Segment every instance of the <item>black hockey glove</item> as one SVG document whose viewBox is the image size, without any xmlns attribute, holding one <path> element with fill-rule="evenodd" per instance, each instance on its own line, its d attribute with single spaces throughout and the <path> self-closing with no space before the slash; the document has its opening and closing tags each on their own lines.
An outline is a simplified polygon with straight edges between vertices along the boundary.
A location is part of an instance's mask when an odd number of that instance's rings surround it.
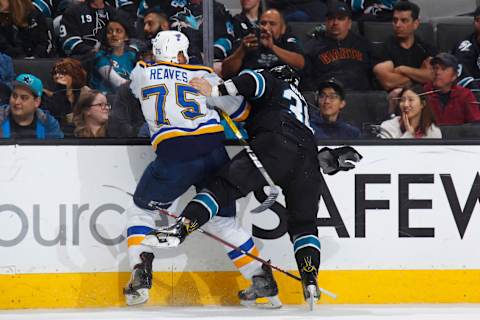
<svg viewBox="0 0 480 320">
<path fill-rule="evenodd" d="M 348 146 L 332 149 L 325 147 L 320 150 L 318 154 L 318 159 L 322 170 L 324 174 L 333 175 L 340 171 L 347 171 L 355 168 L 355 164 L 352 162 L 358 162 L 363 158 L 353 147 Z"/>
</svg>

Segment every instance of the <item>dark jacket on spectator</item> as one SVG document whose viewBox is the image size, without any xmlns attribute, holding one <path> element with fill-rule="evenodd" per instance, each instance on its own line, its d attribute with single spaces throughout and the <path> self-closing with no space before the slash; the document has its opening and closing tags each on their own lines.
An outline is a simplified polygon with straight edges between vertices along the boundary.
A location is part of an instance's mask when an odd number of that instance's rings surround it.
<svg viewBox="0 0 480 320">
<path fill-rule="evenodd" d="M 73 132 L 74 126 L 72 122 L 71 123 L 73 108 L 75 103 L 78 99 L 80 93 L 80 89 L 74 92 L 75 99 L 72 104 L 68 99 L 66 93 L 66 89 L 64 86 L 56 85 L 53 95 L 49 95 L 45 94 L 42 99 L 43 104 L 45 109 L 49 111 L 52 116 L 59 122 L 62 129 L 67 136 L 73 136 Z"/>
<path fill-rule="evenodd" d="M 315 138 L 317 141 L 323 139 L 353 139 L 358 138 L 362 135 L 359 129 L 345 122 L 340 119 L 334 122 L 328 122 L 324 120 L 319 113 L 313 110 L 309 112 L 310 118 L 310 123 L 315 132 Z"/>
<path fill-rule="evenodd" d="M 45 17 L 38 10 L 33 10 L 28 16 L 27 20 L 28 24 L 25 28 L 20 28 L 9 23 L 3 24 L 0 21 L 0 52 L 5 53 L 13 58 L 22 57 L 49 57 L 53 52 L 53 45 L 52 40 L 49 34 Z"/>
<path fill-rule="evenodd" d="M 437 92 L 427 95 L 427 101 L 432 110 L 433 111 L 438 125 L 455 125 L 473 122 L 480 122 L 480 109 L 475 97 L 470 89 L 455 85 L 452 88 L 448 96 L 448 101 L 446 105 L 442 105 L 439 92 Z M 430 91 L 434 90 L 433 85 L 430 83 L 425 85 L 425 91 Z"/>
<path fill-rule="evenodd" d="M 350 90 L 371 90 L 372 68 L 372 61 L 371 46 L 368 40 L 350 31 L 345 39 L 341 41 L 328 37 L 325 32 L 319 32 L 315 38 L 309 40 L 305 45 L 306 65 L 304 69 L 313 81 L 310 85 L 303 83 L 304 89 L 315 89 L 317 84 L 333 77 L 343 83 L 345 89 Z"/>
<path fill-rule="evenodd" d="M 63 133 L 60 128 L 58 122 L 47 112 L 37 108 L 35 119 L 35 137 L 38 139 L 56 139 L 64 137 Z M 11 138 L 11 130 L 12 120 L 10 116 L 10 107 L 8 104 L 0 106 L 0 138 Z"/>
<path fill-rule="evenodd" d="M 130 89 L 130 82 L 129 82 L 122 85 L 118 88 L 112 105 L 112 109 L 110 113 L 107 131 L 108 136 L 117 137 L 137 137 L 140 129 L 145 122 L 145 119 L 142 112 L 140 102 L 133 94 Z"/>
<path fill-rule="evenodd" d="M 478 62 L 480 59 L 480 48 L 476 37 L 476 33 L 472 33 L 468 38 L 463 40 L 456 45 L 454 50 L 454 54 L 458 59 L 461 64 L 466 68 L 469 74 L 475 78 L 480 78 L 480 68 Z"/>
<path fill-rule="evenodd" d="M 240 70 L 247 69 L 266 69 L 285 64 L 286 63 L 278 58 L 271 49 L 266 48 L 259 44 L 258 50 L 252 51 L 247 53 L 242 63 Z M 286 33 L 281 36 L 278 40 L 275 40 L 275 44 L 283 49 L 304 55 L 303 50 L 298 42 L 297 38 L 292 34 L 287 31 Z"/>
</svg>

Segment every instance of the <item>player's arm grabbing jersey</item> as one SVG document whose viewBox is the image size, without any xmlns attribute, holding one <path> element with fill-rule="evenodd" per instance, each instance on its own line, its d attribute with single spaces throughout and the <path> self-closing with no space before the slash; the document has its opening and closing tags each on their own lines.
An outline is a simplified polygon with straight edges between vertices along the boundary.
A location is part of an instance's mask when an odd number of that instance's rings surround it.
<svg viewBox="0 0 480 320">
<path fill-rule="evenodd" d="M 191 137 L 207 137 L 221 141 L 224 139 L 223 130 L 218 113 L 213 108 L 215 103 L 226 106 L 234 112 L 242 106 L 242 98 L 238 97 L 234 99 L 209 99 L 199 94 L 197 90 L 189 85 L 189 81 L 195 77 L 204 77 L 213 84 L 217 85 L 220 81 L 219 77 L 214 75 L 213 70 L 207 67 L 177 64 L 165 62 L 150 64 L 139 61 L 131 74 L 131 91 L 141 102 L 142 110 L 150 131 L 152 146 L 156 149 L 164 143 L 170 147 L 175 143 L 180 144 L 191 141 Z"/>
</svg>

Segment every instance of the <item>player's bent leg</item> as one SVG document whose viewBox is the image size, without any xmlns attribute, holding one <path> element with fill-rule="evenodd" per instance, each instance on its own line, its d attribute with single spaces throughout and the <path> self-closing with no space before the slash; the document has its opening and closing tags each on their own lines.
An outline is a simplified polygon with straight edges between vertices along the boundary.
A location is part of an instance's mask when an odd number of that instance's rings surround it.
<svg viewBox="0 0 480 320">
<path fill-rule="evenodd" d="M 187 236 L 216 216 L 219 210 L 219 205 L 213 195 L 208 190 L 203 189 L 188 203 L 181 216 L 177 219 L 175 223 L 166 227 L 161 228 L 154 230 L 148 234 L 142 242 L 145 245 L 162 248 L 175 247 L 183 243 Z"/>
</svg>

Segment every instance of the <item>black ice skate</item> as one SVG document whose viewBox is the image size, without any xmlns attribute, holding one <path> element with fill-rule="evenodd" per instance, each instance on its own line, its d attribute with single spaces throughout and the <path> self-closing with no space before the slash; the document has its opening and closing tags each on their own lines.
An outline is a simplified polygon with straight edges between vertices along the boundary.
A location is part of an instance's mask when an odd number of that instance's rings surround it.
<svg viewBox="0 0 480 320">
<path fill-rule="evenodd" d="M 303 291 L 305 300 L 308 304 L 311 311 L 313 310 L 314 306 L 320 298 L 321 293 L 317 281 L 317 269 L 311 263 L 309 257 L 305 257 L 304 262 L 300 271 L 302 280 Z"/>
<path fill-rule="evenodd" d="M 185 240 L 186 236 L 198 228 L 198 224 L 195 222 L 185 223 L 186 217 L 179 217 L 174 224 L 154 230 L 147 234 L 145 238 L 142 242 L 142 244 L 152 247 L 166 248 L 171 247 L 177 247 Z"/>
<path fill-rule="evenodd" d="M 125 296 L 127 305 L 136 305 L 144 303 L 148 301 L 149 297 L 149 290 L 152 285 L 152 262 L 154 257 L 153 253 L 143 252 L 139 255 L 142 261 L 140 264 L 137 264 L 132 272 L 130 280 L 123 292 Z"/>
<path fill-rule="evenodd" d="M 247 307 L 274 308 L 278 308 L 282 307 L 282 303 L 278 297 L 278 289 L 277 284 L 273 276 L 272 269 L 270 266 L 263 264 L 262 267 L 263 273 L 252 277 L 252 285 L 245 290 L 239 291 L 238 296 L 240 300 L 241 304 Z M 258 298 L 268 298 L 268 303 L 257 303 L 256 300 Z"/>
</svg>

